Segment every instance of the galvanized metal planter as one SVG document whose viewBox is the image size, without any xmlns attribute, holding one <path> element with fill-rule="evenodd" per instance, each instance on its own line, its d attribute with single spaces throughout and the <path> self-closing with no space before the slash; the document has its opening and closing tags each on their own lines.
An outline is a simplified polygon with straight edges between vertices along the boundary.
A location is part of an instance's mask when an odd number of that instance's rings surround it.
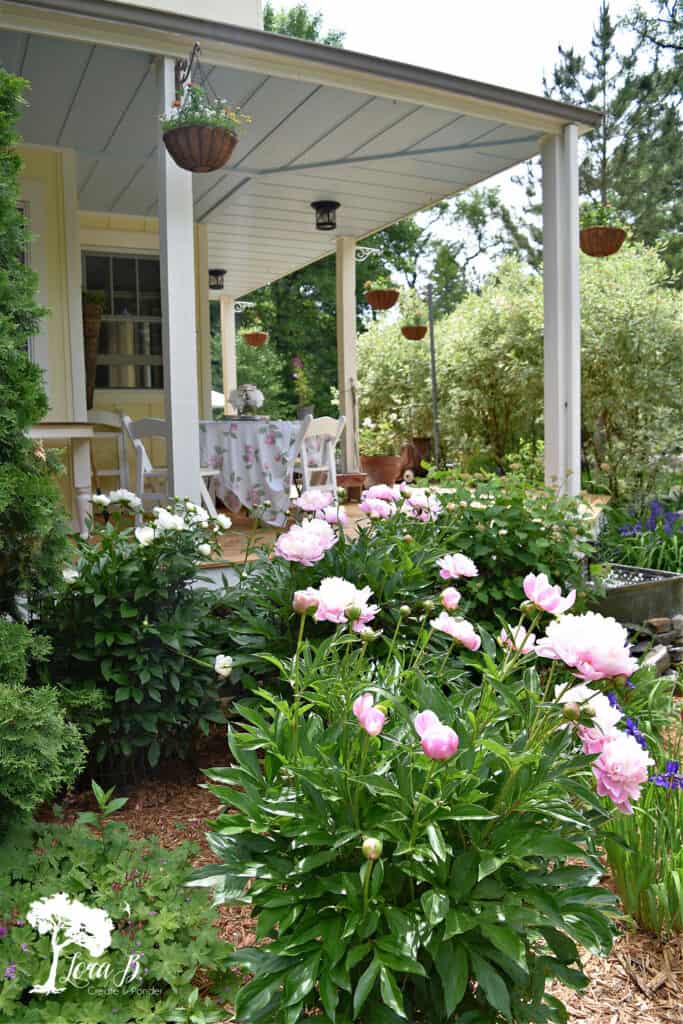
<svg viewBox="0 0 683 1024">
<path fill-rule="evenodd" d="M 639 574 L 645 577 L 643 580 L 609 588 L 605 596 L 597 602 L 597 610 L 603 614 L 611 616 L 624 623 L 642 623 L 652 618 L 669 617 L 683 612 L 683 574 L 616 564 L 611 564 L 610 568 L 619 571 Z"/>
</svg>

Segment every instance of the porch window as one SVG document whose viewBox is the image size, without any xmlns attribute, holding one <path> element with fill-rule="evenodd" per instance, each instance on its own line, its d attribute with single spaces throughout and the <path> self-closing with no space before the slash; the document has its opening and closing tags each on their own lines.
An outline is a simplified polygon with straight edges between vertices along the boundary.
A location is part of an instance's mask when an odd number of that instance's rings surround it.
<svg viewBox="0 0 683 1024">
<path fill-rule="evenodd" d="M 159 257 L 83 252 L 83 280 L 86 291 L 98 291 L 104 293 L 104 308 L 98 344 L 96 388 L 163 389 L 163 372 L 160 264 Z"/>
</svg>

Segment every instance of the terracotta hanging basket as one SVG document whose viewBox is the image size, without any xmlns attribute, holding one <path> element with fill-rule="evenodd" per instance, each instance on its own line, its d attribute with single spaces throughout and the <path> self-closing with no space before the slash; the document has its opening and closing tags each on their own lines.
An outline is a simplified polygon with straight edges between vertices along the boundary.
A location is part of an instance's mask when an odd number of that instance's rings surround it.
<svg viewBox="0 0 683 1024">
<path fill-rule="evenodd" d="M 405 325 L 401 327 L 401 331 L 404 337 L 409 340 L 418 341 L 423 339 L 427 332 L 427 325 Z"/>
<path fill-rule="evenodd" d="M 196 125 L 183 125 L 164 132 L 163 141 L 169 153 L 178 166 L 193 173 L 208 173 L 219 169 L 227 163 L 238 141 L 238 135 L 220 126 Z"/>
<path fill-rule="evenodd" d="M 386 310 L 394 306 L 399 297 L 399 291 L 391 288 L 385 289 L 372 289 L 365 292 L 365 301 L 373 308 L 379 310 Z"/>
<path fill-rule="evenodd" d="M 247 345 L 258 348 L 264 345 L 268 339 L 268 333 L 260 331 L 253 331 L 249 332 L 244 332 L 243 335 L 244 340 Z"/>
<path fill-rule="evenodd" d="M 622 228 L 606 226 L 592 226 L 580 230 L 580 248 L 586 254 L 593 257 L 605 257 L 616 253 L 621 247 L 626 237 L 626 233 Z"/>
</svg>

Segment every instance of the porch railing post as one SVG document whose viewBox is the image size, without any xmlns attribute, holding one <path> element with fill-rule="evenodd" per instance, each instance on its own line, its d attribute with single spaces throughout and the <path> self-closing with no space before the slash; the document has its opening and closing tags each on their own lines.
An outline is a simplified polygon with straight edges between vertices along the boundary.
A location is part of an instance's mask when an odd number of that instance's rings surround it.
<svg viewBox="0 0 683 1024">
<path fill-rule="evenodd" d="M 234 414 L 238 411 L 232 407 L 228 396 L 237 385 L 235 311 L 235 303 L 233 298 L 221 294 L 220 301 L 220 319 L 221 337 L 222 371 L 224 402 L 224 415 Z"/>
<path fill-rule="evenodd" d="M 543 178 L 544 316 L 544 415 L 545 483 L 556 488 L 563 494 L 577 495 L 581 486 L 580 443 L 580 322 L 577 129 L 571 124 L 560 135 L 549 137 L 542 147 Z"/>
<path fill-rule="evenodd" d="M 340 414 L 346 416 L 346 426 L 341 443 L 342 464 L 345 472 L 356 472 L 359 467 L 358 440 L 357 346 L 356 329 L 356 240 L 348 237 L 339 237 L 336 244 L 336 310 L 338 381 Z"/>
<path fill-rule="evenodd" d="M 160 163 L 159 211 L 164 382 L 166 414 L 169 430 L 167 459 L 170 494 L 200 502 L 199 422 L 195 278 L 194 229 L 192 175 L 176 166 L 160 140 L 158 147 Z M 160 113 L 168 112 L 175 98 L 175 61 L 163 56 L 158 63 L 159 104 Z"/>
</svg>

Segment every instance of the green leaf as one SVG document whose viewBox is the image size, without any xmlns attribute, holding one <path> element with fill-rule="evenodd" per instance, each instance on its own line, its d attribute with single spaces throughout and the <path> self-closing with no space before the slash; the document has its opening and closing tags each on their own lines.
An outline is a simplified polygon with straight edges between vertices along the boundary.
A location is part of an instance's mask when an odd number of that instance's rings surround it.
<svg viewBox="0 0 683 1024">
<path fill-rule="evenodd" d="M 322 955 L 318 952 L 287 972 L 283 995 L 285 1006 L 290 1006 L 301 1002 L 313 988 L 318 978 L 318 969 Z"/>
<path fill-rule="evenodd" d="M 462 944 L 442 943 L 435 959 L 435 964 L 442 984 L 446 1014 L 449 1018 L 454 1012 L 462 1000 L 466 990 L 468 981 L 468 958 L 466 949 Z"/>
<path fill-rule="evenodd" d="M 446 845 L 442 834 L 437 824 L 429 824 L 426 831 L 430 846 L 438 860 L 445 862 L 447 855 Z"/>
<path fill-rule="evenodd" d="M 406 1017 L 403 1001 L 403 997 L 392 971 L 383 965 L 380 970 L 380 989 L 383 1002 L 387 1006 L 397 1014 L 402 1017 Z"/>
<path fill-rule="evenodd" d="M 334 1024 L 336 1017 L 336 1010 L 339 1000 L 339 992 L 337 986 L 331 978 L 328 970 L 324 969 L 320 972 L 319 983 L 319 988 L 321 1001 L 326 1014 Z"/>
<path fill-rule="evenodd" d="M 439 924 L 445 917 L 448 912 L 450 904 L 449 898 L 447 894 L 438 892 L 432 889 L 423 893 L 420 900 L 422 908 L 428 921 L 432 925 Z"/>
<path fill-rule="evenodd" d="M 148 761 L 151 766 L 156 766 L 158 763 L 160 755 L 160 746 L 157 740 L 153 740 L 148 749 Z"/>
<path fill-rule="evenodd" d="M 481 987 L 483 993 L 491 1006 L 509 1020 L 512 1020 L 510 998 L 508 989 L 502 976 L 494 969 L 490 963 L 470 948 L 470 957 L 474 976 Z"/>
<path fill-rule="evenodd" d="M 371 991 L 374 986 L 378 975 L 381 969 L 381 962 L 374 956 L 372 960 L 357 982 L 354 992 L 353 999 L 353 1019 L 357 1018 Z"/>
<path fill-rule="evenodd" d="M 496 925 L 481 923 L 480 929 L 485 938 L 494 946 L 526 971 L 527 967 L 526 960 L 526 951 L 524 943 L 513 929 L 502 925 Z"/>
</svg>

